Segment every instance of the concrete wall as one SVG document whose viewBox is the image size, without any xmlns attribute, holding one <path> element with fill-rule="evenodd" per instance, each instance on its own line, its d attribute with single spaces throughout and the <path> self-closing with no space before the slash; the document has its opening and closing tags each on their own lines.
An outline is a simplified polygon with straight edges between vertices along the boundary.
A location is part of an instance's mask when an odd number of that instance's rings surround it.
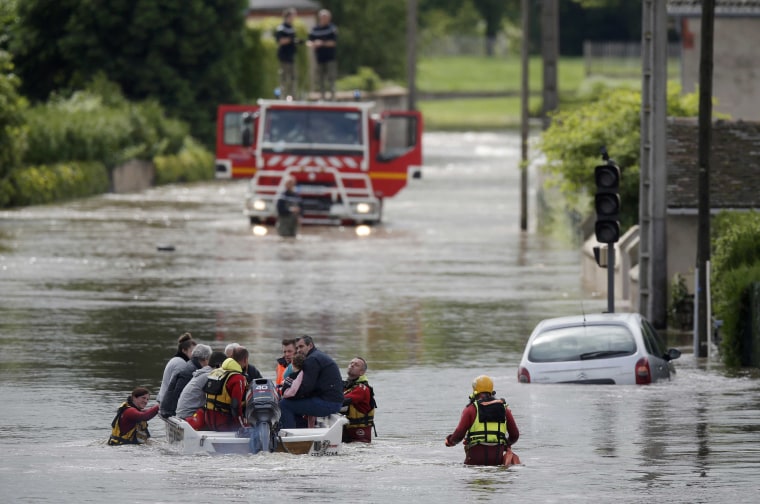
<svg viewBox="0 0 760 504">
<path fill-rule="evenodd" d="M 638 300 L 638 274 L 632 275 L 631 271 L 635 268 L 638 272 L 638 258 L 639 226 L 634 226 L 623 235 L 618 243 L 614 244 L 615 250 L 614 285 L 616 311 L 628 311 L 637 308 Z M 599 244 L 593 235 L 582 245 L 581 268 L 582 283 L 585 288 L 593 292 L 595 296 L 607 298 L 608 269 L 598 266 L 593 251 L 594 247 L 600 246 L 603 263 L 606 263 L 607 252 L 606 245 Z"/>
<path fill-rule="evenodd" d="M 713 94 L 717 99 L 716 112 L 729 114 L 732 119 L 760 120 L 760 42 L 760 17 L 716 17 L 714 28 L 714 55 Z M 699 75 L 701 21 L 699 17 L 682 18 L 682 86 L 684 92 L 697 91 Z"/>
<path fill-rule="evenodd" d="M 694 276 L 696 264 L 698 225 L 698 216 L 694 215 L 668 215 L 666 222 L 667 232 L 667 262 L 668 282 L 671 282 L 677 273 L 682 275 L 685 279 L 689 292 L 694 294 Z"/>
<path fill-rule="evenodd" d="M 131 160 L 115 168 L 111 174 L 111 190 L 115 193 L 121 193 L 140 192 L 152 186 L 155 179 L 155 168 L 153 164 L 149 162 L 135 160 Z"/>
</svg>

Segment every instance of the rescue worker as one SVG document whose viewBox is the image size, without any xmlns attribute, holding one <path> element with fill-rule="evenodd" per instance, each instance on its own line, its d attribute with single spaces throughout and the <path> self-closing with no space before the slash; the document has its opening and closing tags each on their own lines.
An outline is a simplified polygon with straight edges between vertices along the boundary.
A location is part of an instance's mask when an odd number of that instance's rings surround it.
<svg viewBox="0 0 760 504">
<path fill-rule="evenodd" d="M 329 100 L 334 102 L 335 96 L 335 83 L 337 76 L 337 62 L 336 57 L 337 35 L 338 29 L 332 22 L 332 16 L 329 10 L 325 9 L 321 9 L 318 13 L 318 25 L 313 27 L 310 31 L 308 37 L 307 46 L 313 48 L 317 62 L 317 77 L 321 100 L 325 100 L 326 96 L 326 92 L 329 93 Z"/>
<path fill-rule="evenodd" d="M 281 341 L 283 356 L 277 359 L 276 376 L 275 385 L 281 385 L 285 377 L 290 374 L 285 372 L 290 365 L 295 354 L 295 339 L 288 339 L 286 338 Z"/>
<path fill-rule="evenodd" d="M 281 97 L 284 99 L 291 99 L 295 98 L 296 84 L 295 59 L 296 49 L 298 41 L 293 23 L 296 16 L 296 9 L 292 8 L 288 8 L 283 11 L 283 20 L 281 24 L 277 26 L 275 33 L 275 39 L 278 46 L 277 55 L 279 63 L 279 78 Z"/>
<path fill-rule="evenodd" d="M 472 385 L 473 391 L 468 405 L 464 408 L 458 425 L 454 432 L 445 438 L 445 445 L 449 447 L 454 446 L 464 439 L 464 445 L 466 456 L 464 463 L 468 465 L 508 465 L 520 463 L 519 459 L 511 450 L 511 446 L 519 439 L 519 431 L 511 412 L 504 399 L 498 399 L 494 397 L 493 379 L 485 375 L 480 375 L 473 380 Z"/>
<path fill-rule="evenodd" d="M 301 211 L 301 200 L 295 191 L 296 181 L 295 177 L 289 176 L 285 182 L 285 190 L 278 198 L 276 203 L 278 216 L 276 227 L 279 235 L 285 237 L 295 237 L 297 233 L 299 215 Z"/>
<path fill-rule="evenodd" d="M 371 443 L 372 430 L 374 426 L 374 414 L 377 406 L 375 401 L 373 388 L 369 385 L 366 377 L 367 365 L 366 361 L 360 357 L 356 357 L 349 362 L 347 373 L 347 379 L 344 383 L 344 402 L 342 411 L 350 422 L 343 429 L 343 442 L 360 442 Z"/>
<path fill-rule="evenodd" d="M 151 436 L 148 429 L 148 421 L 156 416 L 159 411 L 159 403 L 146 410 L 146 407 L 150 397 L 149 391 L 145 388 L 141 387 L 137 387 L 131 393 L 126 402 L 121 404 L 112 423 L 112 432 L 108 442 L 110 446 L 129 444 L 141 444 L 146 442 Z"/>
<path fill-rule="evenodd" d="M 204 390 L 206 397 L 205 416 L 205 425 L 209 430 L 224 431 L 235 431 L 246 425 L 244 411 L 247 382 L 243 371 L 248 365 L 249 352 L 245 347 L 237 346 L 232 351 L 232 357 L 226 359 L 220 368 L 210 372 Z"/>
</svg>

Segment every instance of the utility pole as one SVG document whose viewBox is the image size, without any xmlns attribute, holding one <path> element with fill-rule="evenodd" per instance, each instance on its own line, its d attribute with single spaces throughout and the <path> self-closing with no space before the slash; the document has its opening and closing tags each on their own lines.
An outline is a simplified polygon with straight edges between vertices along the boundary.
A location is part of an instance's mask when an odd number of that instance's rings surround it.
<svg viewBox="0 0 760 504">
<path fill-rule="evenodd" d="M 529 126 L 529 60 L 530 4 L 529 0 L 521 0 L 522 28 L 521 67 L 521 159 L 520 167 L 521 175 L 520 227 L 522 231 L 526 231 L 528 227 L 527 192 L 528 192 L 528 148 Z"/>
<path fill-rule="evenodd" d="M 698 228 L 697 251 L 697 332 L 694 344 L 694 354 L 699 357 L 707 357 L 708 333 L 709 327 L 707 299 L 709 285 L 706 281 L 710 258 L 710 157 L 712 130 L 713 47 L 715 8 L 715 0 L 702 0 L 699 81 L 699 119 L 698 174 Z"/>
<path fill-rule="evenodd" d="M 667 115 L 667 6 L 664 0 L 644 0 L 642 4 L 642 72 L 641 142 L 639 216 L 639 312 L 643 314 L 659 329 L 667 328 L 667 235 L 666 231 L 667 209 L 666 123 Z"/>
<path fill-rule="evenodd" d="M 407 73 L 408 101 L 407 106 L 408 110 L 412 111 L 416 110 L 416 102 L 417 96 L 416 82 L 417 52 L 416 48 L 417 28 L 417 0 L 407 0 L 406 33 L 407 59 Z"/>
<path fill-rule="evenodd" d="M 550 121 L 548 113 L 557 109 L 559 105 L 557 84 L 558 78 L 559 34 L 558 0 L 542 0 L 542 45 L 543 67 L 543 107 L 542 112 L 544 129 L 548 128 Z"/>
</svg>

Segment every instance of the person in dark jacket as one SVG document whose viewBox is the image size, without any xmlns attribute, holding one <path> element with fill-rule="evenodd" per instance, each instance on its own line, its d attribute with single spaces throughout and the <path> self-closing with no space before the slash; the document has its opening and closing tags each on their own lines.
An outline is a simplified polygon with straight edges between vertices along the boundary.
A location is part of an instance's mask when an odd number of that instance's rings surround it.
<svg viewBox="0 0 760 504">
<path fill-rule="evenodd" d="M 296 340 L 296 352 L 306 356 L 301 373 L 303 374 L 302 381 L 295 398 L 283 399 L 280 403 L 281 415 L 280 422 L 282 428 L 296 428 L 296 416 L 303 416 L 323 417 L 340 411 L 343 403 L 343 382 L 339 368 L 333 359 L 316 348 L 310 336 L 302 336 Z"/>
<path fill-rule="evenodd" d="M 202 368 L 208 364 L 212 351 L 210 346 L 202 344 L 198 344 L 193 349 L 190 360 L 173 376 L 165 393 L 163 401 L 160 404 L 160 413 L 162 417 L 167 418 L 176 414 L 176 409 L 178 401 L 182 391 L 192 378 L 195 371 Z"/>
<path fill-rule="evenodd" d="M 283 20 L 281 24 L 277 26 L 275 34 L 275 39 L 278 46 L 277 55 L 279 63 L 279 77 L 281 96 L 284 99 L 295 98 L 296 90 L 296 81 L 295 62 L 296 50 L 298 41 L 293 23 L 296 15 L 296 9 L 292 8 L 286 8 L 283 13 Z"/>
<path fill-rule="evenodd" d="M 311 29 L 309 35 L 307 45 L 314 49 L 317 65 L 317 77 L 321 100 L 326 100 L 326 93 L 329 93 L 329 101 L 335 100 L 335 83 L 337 76 L 336 48 L 338 36 L 337 37 L 338 29 L 332 22 L 332 17 L 330 11 L 326 9 L 323 9 L 318 12 L 318 25 Z"/>
<path fill-rule="evenodd" d="M 295 237 L 298 229 L 299 216 L 301 212 L 301 199 L 295 191 L 296 185 L 296 179 L 292 177 L 288 177 L 285 182 L 285 190 L 279 196 L 277 200 L 277 208 L 278 218 L 276 226 L 279 235 L 285 237 Z"/>
</svg>

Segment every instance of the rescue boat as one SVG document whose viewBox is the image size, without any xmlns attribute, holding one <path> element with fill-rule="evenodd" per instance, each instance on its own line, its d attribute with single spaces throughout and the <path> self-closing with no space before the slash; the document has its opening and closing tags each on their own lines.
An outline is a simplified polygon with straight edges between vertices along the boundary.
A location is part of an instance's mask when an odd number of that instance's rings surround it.
<svg viewBox="0 0 760 504">
<path fill-rule="evenodd" d="M 249 431 L 228 432 L 196 430 L 186 421 L 177 417 L 165 418 L 167 441 L 172 448 L 182 454 L 208 453 L 213 454 L 246 454 L 253 453 L 251 449 L 251 436 Z M 337 455 L 341 449 L 343 425 L 349 422 L 343 415 L 335 414 L 328 417 L 317 417 L 313 428 L 281 428 L 274 435 L 275 441 L 273 451 L 302 455 L 321 456 Z M 269 436 L 268 430 L 262 436 Z"/>
</svg>

